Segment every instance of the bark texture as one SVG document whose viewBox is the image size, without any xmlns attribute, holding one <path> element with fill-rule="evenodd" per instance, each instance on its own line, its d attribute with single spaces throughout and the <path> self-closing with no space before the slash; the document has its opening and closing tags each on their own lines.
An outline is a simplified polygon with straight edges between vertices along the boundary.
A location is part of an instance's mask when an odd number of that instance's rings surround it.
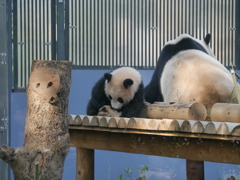
<svg viewBox="0 0 240 180">
<path fill-rule="evenodd" d="M 70 89 L 71 79 L 71 72 L 72 64 L 68 61 L 52 61 L 34 60 L 32 66 L 32 71 L 27 89 L 27 96 L 28 100 L 27 115 L 25 129 L 24 145 L 22 147 L 12 148 L 5 145 L 0 146 L 0 158 L 9 164 L 13 171 L 16 180 L 20 180 L 25 179 L 25 180 L 34 179 L 35 169 L 35 161 L 39 162 L 39 180 L 58 180 L 62 178 L 63 168 L 65 159 L 69 150 L 69 143 L 70 141 L 68 129 L 68 97 Z"/>
</svg>

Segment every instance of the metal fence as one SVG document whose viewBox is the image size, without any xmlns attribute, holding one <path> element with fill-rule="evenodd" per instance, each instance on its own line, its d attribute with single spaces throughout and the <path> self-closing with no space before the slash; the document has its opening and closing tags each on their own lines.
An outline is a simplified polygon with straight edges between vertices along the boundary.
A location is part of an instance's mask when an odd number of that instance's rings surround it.
<svg viewBox="0 0 240 180">
<path fill-rule="evenodd" d="M 197 38 L 202 39 L 207 33 L 211 33 L 213 36 L 211 45 L 217 57 L 224 65 L 228 66 L 230 61 L 235 61 L 234 55 L 235 51 L 234 41 L 235 37 L 235 0 L 121 0 L 72 0 L 70 3 L 70 48 L 69 59 L 81 68 L 92 67 L 98 68 L 106 66 L 110 67 L 117 66 L 122 64 L 145 69 L 155 67 L 157 59 L 164 44 L 168 41 L 175 38 L 183 33 L 187 33 Z"/>
<path fill-rule="evenodd" d="M 154 69 L 161 50 L 165 43 L 183 33 L 191 34 L 193 37 L 201 39 L 208 33 L 212 33 L 212 40 L 211 45 L 216 56 L 225 66 L 229 66 L 231 61 L 236 64 L 235 54 L 236 54 L 235 42 L 236 26 L 236 0 L 65 0 L 65 10 L 62 12 L 65 16 L 65 34 L 59 35 L 56 30 L 56 25 L 61 21 L 56 21 L 57 5 L 61 0 L 56 1 L 52 0 L 16 0 L 14 7 L 15 27 L 14 45 L 15 49 L 14 54 L 15 90 L 24 89 L 26 85 L 30 69 L 32 59 L 38 59 L 55 60 L 58 48 L 56 42 L 64 42 L 61 38 L 64 38 L 66 47 L 59 52 L 66 51 L 65 58 L 71 60 L 77 69 L 101 69 L 113 68 L 120 65 L 125 65 L 135 67 L 139 69 Z M 59 43 L 58 47 L 63 44 Z"/>
<path fill-rule="evenodd" d="M 52 7 L 55 8 L 53 2 L 49 0 L 38 0 L 34 1 L 28 0 L 19 0 L 13 1 L 14 29 L 14 63 L 14 84 L 15 88 L 20 89 L 25 89 L 30 72 L 32 61 L 37 59 L 52 60 L 52 48 L 55 44 L 52 41 L 53 36 L 55 35 L 52 29 L 55 25 L 52 21 Z"/>
</svg>

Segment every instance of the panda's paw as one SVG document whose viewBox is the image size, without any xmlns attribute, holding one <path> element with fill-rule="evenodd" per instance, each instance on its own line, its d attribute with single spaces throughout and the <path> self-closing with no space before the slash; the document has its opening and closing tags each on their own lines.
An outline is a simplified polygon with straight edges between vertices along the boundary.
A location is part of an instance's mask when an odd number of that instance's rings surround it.
<svg viewBox="0 0 240 180">
<path fill-rule="evenodd" d="M 103 107 L 99 109 L 99 111 L 98 115 L 101 116 L 116 117 L 120 117 L 121 116 L 121 112 L 119 112 L 111 108 L 111 106 L 107 105 L 103 106 Z"/>
</svg>

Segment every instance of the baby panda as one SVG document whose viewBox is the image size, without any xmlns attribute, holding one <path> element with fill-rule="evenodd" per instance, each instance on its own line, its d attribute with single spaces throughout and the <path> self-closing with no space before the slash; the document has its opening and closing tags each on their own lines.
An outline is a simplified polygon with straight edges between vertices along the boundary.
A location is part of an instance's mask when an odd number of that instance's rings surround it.
<svg viewBox="0 0 240 180">
<path fill-rule="evenodd" d="M 215 57 L 209 45 L 211 35 L 207 34 L 204 40 L 200 41 L 187 34 L 182 34 L 174 40 L 167 43 L 163 48 L 159 57 L 156 69 L 149 84 L 145 87 L 145 99 L 147 102 L 154 103 L 155 101 L 168 102 L 202 102 L 209 110 L 216 102 L 229 102 L 232 98 L 232 94 L 234 87 L 233 81 L 230 73 Z"/>
<path fill-rule="evenodd" d="M 139 72 L 133 68 L 129 67 L 122 67 L 117 69 L 110 73 L 105 73 L 103 77 L 95 84 L 92 90 L 91 98 L 88 104 L 87 109 L 87 115 L 98 115 L 99 109 L 106 105 L 110 105 L 112 109 L 114 109 L 120 112 L 122 117 L 138 117 L 144 105 L 144 88 L 141 76 Z"/>
</svg>

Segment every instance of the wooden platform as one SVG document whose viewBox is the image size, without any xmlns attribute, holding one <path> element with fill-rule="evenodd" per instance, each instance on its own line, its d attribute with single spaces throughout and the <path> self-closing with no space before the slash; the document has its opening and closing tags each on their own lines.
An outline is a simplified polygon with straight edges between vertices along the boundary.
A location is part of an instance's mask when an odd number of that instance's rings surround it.
<svg viewBox="0 0 240 180">
<path fill-rule="evenodd" d="M 134 118 L 127 118 L 95 116 L 73 115 L 69 115 L 70 121 L 69 120 L 70 129 L 74 129 L 74 126 L 78 127 L 82 129 L 93 129 L 103 131 L 113 131 L 111 130 L 122 132 L 131 131 L 133 134 L 138 132 L 152 134 L 172 134 L 181 133 L 177 135 L 193 137 L 199 136 L 208 138 L 221 139 L 225 139 L 223 138 L 234 140 L 239 140 L 240 134 L 240 123 L 215 122 L 205 121 L 187 120 L 165 119 L 156 119 Z"/>
<path fill-rule="evenodd" d="M 188 120 L 158 119 L 128 118 L 120 118 L 93 116 L 70 115 L 69 131 L 70 131 L 71 146 L 77 147 L 77 163 L 83 162 L 82 157 L 89 157 L 84 167 L 88 167 L 87 170 L 91 169 L 91 174 L 93 174 L 93 151 L 95 149 L 124 152 L 162 156 L 176 158 L 182 158 L 187 159 L 187 162 L 200 162 L 207 161 L 223 163 L 240 164 L 240 123 L 213 122 Z M 80 163 L 77 168 L 77 179 L 93 179 L 93 175 L 91 177 L 86 177 L 89 173 L 84 173 Z M 203 170 L 198 174 L 188 175 L 188 179 L 191 179 L 191 175 L 195 179 L 204 179 Z M 192 170 L 187 168 L 188 173 Z M 203 162 L 201 168 L 203 169 Z"/>
</svg>

